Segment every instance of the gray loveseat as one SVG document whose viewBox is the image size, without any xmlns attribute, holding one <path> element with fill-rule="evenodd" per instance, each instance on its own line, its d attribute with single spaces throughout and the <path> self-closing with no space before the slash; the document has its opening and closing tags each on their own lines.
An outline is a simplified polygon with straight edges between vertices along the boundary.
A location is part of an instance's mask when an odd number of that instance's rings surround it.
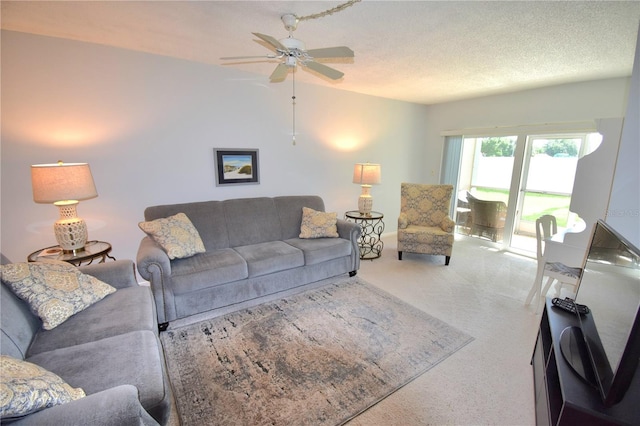
<svg viewBox="0 0 640 426">
<path fill-rule="evenodd" d="M 26 304 L 3 283 L 1 287 L 1 353 L 39 366 L 57 375 L 72 387 L 81 387 L 87 396 L 42 410 L 17 419 L 11 424 L 28 425 L 149 425 L 166 424 L 169 419 L 173 403 L 162 347 L 159 340 L 153 299 L 149 287 L 137 285 L 133 261 L 121 260 L 79 268 L 83 271 L 116 288 L 114 292 L 50 330 L 43 330 L 40 318 L 34 315 Z"/>
<path fill-rule="evenodd" d="M 361 263 L 357 244 L 361 231 L 359 225 L 337 218 L 337 238 L 300 239 L 303 206 L 324 213 L 324 202 L 319 196 L 283 196 L 271 198 L 264 197 L 153 206 L 145 209 L 144 217 L 147 222 L 182 213 L 186 214 L 201 237 L 206 251 L 186 258 L 170 260 L 167 254 L 153 238 L 146 236 L 141 240 L 136 261 L 140 275 L 149 281 L 154 294 L 159 323 L 166 325 L 171 321 L 199 313 L 256 299 L 341 274 L 355 275 Z"/>
</svg>

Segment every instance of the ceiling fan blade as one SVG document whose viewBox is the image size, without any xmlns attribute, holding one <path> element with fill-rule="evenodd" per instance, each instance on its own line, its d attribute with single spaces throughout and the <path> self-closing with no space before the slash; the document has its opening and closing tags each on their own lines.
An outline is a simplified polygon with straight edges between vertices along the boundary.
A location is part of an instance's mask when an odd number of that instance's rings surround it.
<svg viewBox="0 0 640 426">
<path fill-rule="evenodd" d="M 275 55 L 262 55 L 260 56 L 246 56 L 226 57 L 221 57 L 218 59 L 223 60 L 227 60 L 246 59 L 255 59 L 259 58 L 268 59 L 274 59 L 278 57 Z"/>
<path fill-rule="evenodd" d="M 316 59 L 327 58 L 350 58 L 354 57 L 354 53 L 349 47 L 343 46 L 336 46 L 338 47 L 321 48 L 317 49 L 313 49 L 307 50 L 307 54 Z"/>
<path fill-rule="evenodd" d="M 271 36 L 258 33 L 252 33 L 252 34 L 266 42 L 278 50 L 286 52 L 290 51 L 281 43 L 278 40 Z"/>
<path fill-rule="evenodd" d="M 312 61 L 307 61 L 302 63 L 307 67 L 333 80 L 337 80 L 343 77 L 344 73 L 320 63 Z"/>
<path fill-rule="evenodd" d="M 270 77 L 270 81 L 274 83 L 284 81 L 288 74 L 288 69 L 289 67 L 284 63 L 280 63 L 275 69 L 271 75 Z"/>
</svg>

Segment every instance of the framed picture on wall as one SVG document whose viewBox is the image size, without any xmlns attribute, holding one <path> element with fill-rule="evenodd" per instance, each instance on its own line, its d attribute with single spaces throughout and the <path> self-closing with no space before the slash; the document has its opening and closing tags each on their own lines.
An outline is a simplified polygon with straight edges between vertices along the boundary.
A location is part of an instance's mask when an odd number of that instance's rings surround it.
<svg viewBox="0 0 640 426">
<path fill-rule="evenodd" d="M 259 150 L 255 149 L 230 149 L 214 148 L 214 155 L 216 174 L 216 186 L 244 184 L 259 184 L 259 167 L 258 154 Z"/>
</svg>

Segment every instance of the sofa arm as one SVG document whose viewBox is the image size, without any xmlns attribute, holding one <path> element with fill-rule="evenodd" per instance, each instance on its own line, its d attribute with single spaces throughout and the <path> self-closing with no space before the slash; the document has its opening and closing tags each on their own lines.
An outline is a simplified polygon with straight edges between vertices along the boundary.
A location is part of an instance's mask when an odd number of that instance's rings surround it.
<svg viewBox="0 0 640 426">
<path fill-rule="evenodd" d="M 358 270 L 360 265 L 360 259 L 358 241 L 362 232 L 361 226 L 359 224 L 341 219 L 337 219 L 337 228 L 339 237 L 350 241 L 352 248 L 352 255 L 351 272 L 354 272 Z"/>
<path fill-rule="evenodd" d="M 339 237 L 345 239 L 357 242 L 361 234 L 361 227 L 357 224 L 353 222 L 347 221 L 343 219 L 337 219 L 337 229 Z"/>
<path fill-rule="evenodd" d="M 89 265 L 79 267 L 79 270 L 83 273 L 91 275 L 104 282 L 107 283 L 116 288 L 124 288 L 138 285 L 135 274 L 135 266 L 132 260 L 118 260 L 113 262 L 108 262 Z"/>
<path fill-rule="evenodd" d="M 141 240 L 137 255 L 137 266 L 139 274 L 149 282 L 154 298 L 159 324 L 163 324 L 169 322 L 177 317 L 173 294 L 173 289 L 171 283 L 171 272 L 172 274 L 170 259 L 164 250 L 154 241 L 148 235 Z"/>
<path fill-rule="evenodd" d="M 121 385 L 60 405 L 45 409 L 22 418 L 12 423 L 14 425 L 75 425 L 82 426 L 86 425 L 109 426 L 149 426 L 158 424 L 143 408 L 138 398 L 138 391 L 136 387 L 131 385 Z"/>
<path fill-rule="evenodd" d="M 151 282 L 156 268 L 159 268 L 164 275 L 171 276 L 171 266 L 169 257 L 166 253 L 157 243 L 147 236 L 142 239 L 138 250 L 136 259 L 137 263 L 138 271 L 143 278 L 150 282 Z"/>
</svg>

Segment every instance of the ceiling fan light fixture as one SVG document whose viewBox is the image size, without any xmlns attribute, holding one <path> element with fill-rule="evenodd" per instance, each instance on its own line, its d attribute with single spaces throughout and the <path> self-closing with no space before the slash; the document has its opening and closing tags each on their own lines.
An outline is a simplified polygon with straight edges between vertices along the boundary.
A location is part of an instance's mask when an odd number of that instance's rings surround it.
<svg viewBox="0 0 640 426">
<path fill-rule="evenodd" d="M 291 56 L 287 56 L 285 59 L 285 64 L 289 67 L 295 67 L 297 63 L 297 61 L 295 57 Z"/>
</svg>

